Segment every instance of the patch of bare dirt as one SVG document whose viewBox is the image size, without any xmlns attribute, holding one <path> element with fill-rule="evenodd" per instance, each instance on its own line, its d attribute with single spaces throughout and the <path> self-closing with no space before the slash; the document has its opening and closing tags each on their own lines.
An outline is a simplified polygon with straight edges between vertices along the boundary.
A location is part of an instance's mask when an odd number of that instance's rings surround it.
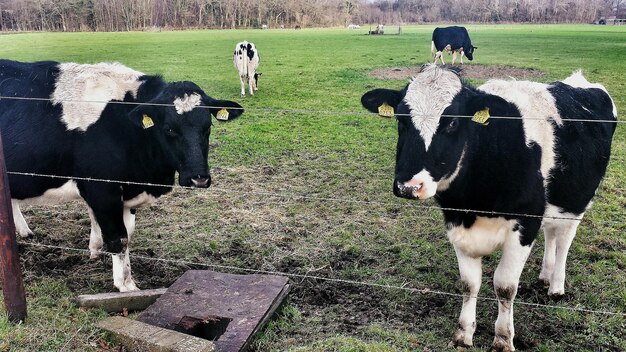
<svg viewBox="0 0 626 352">
<path fill-rule="evenodd" d="M 534 69 L 528 69 L 497 65 L 485 65 L 471 64 L 473 65 L 454 66 L 461 70 L 461 76 L 465 78 L 484 80 L 498 78 L 508 78 L 512 77 L 518 79 L 525 79 L 543 77 L 545 72 Z M 375 69 L 370 72 L 370 76 L 380 79 L 391 80 L 401 80 L 408 79 L 415 76 L 419 73 L 421 67 L 415 66 L 413 67 L 403 67 L 381 68 Z M 444 67 L 450 67 L 453 65 L 444 65 Z"/>
</svg>

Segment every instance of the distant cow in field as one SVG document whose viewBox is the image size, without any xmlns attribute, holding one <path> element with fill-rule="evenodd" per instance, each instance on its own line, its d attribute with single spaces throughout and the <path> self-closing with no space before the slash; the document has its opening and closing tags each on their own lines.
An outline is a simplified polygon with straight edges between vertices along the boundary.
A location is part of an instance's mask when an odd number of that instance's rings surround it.
<svg viewBox="0 0 626 352">
<path fill-rule="evenodd" d="M 493 278 L 499 308 L 495 328 L 494 351 L 514 351 L 513 302 L 517 293 L 520 275 L 539 231 L 543 225 L 545 240 L 545 251 L 540 278 L 549 284 L 549 295 L 563 296 L 567 254 L 583 215 L 588 208 L 608 165 L 617 112 L 612 99 L 602 85 L 589 83 L 579 71 L 563 81 L 546 84 L 523 81 L 491 80 L 477 88 L 464 83 L 455 72 L 432 65 L 427 65 L 403 90 L 376 89 L 362 96 L 362 104 L 371 111 L 376 111 L 382 106 L 394 106 L 399 131 L 393 189 L 396 196 L 411 199 L 435 198 L 443 210 L 448 237 L 456 252 L 464 294 L 463 305 L 459 320 L 460 327 L 451 340 L 454 346 L 471 346 L 476 326 L 476 304 L 482 277 L 481 258 L 501 248 L 502 256 Z"/>
<path fill-rule="evenodd" d="M 256 73 L 260 60 L 259 54 L 254 44 L 246 41 L 242 41 L 236 45 L 233 57 L 233 63 L 239 74 L 241 85 L 241 96 L 245 98 L 245 82 L 248 81 L 250 95 L 254 95 L 254 91 L 258 90 L 258 79 L 262 73 Z"/>
<path fill-rule="evenodd" d="M 236 102 L 212 99 L 193 82 L 166 82 L 159 76 L 146 75 L 117 63 L 86 64 L 47 62 L 23 63 L 0 59 L 1 95 L 28 99 L 0 99 L 0 123 L 11 192 L 13 216 L 18 234 L 28 236 L 31 232 L 20 210 L 21 204 L 44 204 L 82 198 L 86 203 L 91 221 L 90 250 L 93 258 L 100 254 L 104 243 L 112 256 L 114 285 L 121 291 L 137 290 L 131 271 L 128 246 L 135 227 L 135 208 L 152 203 L 160 196 L 171 190 L 178 171 L 180 186 L 207 188 L 211 182 L 207 160 L 212 115 L 225 119 L 233 119 L 244 112 Z M 53 175 L 57 177 L 31 176 L 26 174 Z M 93 179 L 114 181 L 104 183 Z"/>
<path fill-rule="evenodd" d="M 466 27 L 453 26 L 449 27 L 441 28 L 436 28 L 433 32 L 431 46 L 431 53 L 436 64 L 438 58 L 442 64 L 446 64 L 443 59 L 442 51 L 453 52 L 452 64 L 455 63 L 457 53 L 461 54 L 460 55 L 461 64 L 463 64 L 463 56 L 466 56 L 470 61 L 473 60 L 474 49 L 478 48 L 473 46 Z"/>
</svg>

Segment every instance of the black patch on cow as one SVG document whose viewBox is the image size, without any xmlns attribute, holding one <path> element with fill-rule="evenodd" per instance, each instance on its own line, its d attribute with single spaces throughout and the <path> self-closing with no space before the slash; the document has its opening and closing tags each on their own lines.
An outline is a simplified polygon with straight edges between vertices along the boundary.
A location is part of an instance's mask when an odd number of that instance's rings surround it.
<svg viewBox="0 0 626 352">
<path fill-rule="evenodd" d="M 442 28 L 438 27 L 433 31 L 432 40 L 437 51 L 443 51 L 448 44 L 453 51 L 463 48 L 465 55 L 469 60 L 473 60 L 473 53 L 474 49 L 466 27 L 454 26 Z"/>
<path fill-rule="evenodd" d="M 616 123 L 571 122 L 570 119 L 615 121 L 612 102 L 608 94 L 600 89 L 592 88 L 588 89 L 576 88 L 560 82 L 551 84 L 549 90 L 555 99 L 557 108 L 564 122 L 561 127 L 556 126 L 556 145 L 557 155 L 556 166 L 553 170 L 548 188 L 548 201 L 570 213 L 579 214 L 583 212 L 594 195 L 597 188 L 606 171 L 611 151 L 611 140 L 616 127 Z"/>
<path fill-rule="evenodd" d="M 252 49 L 252 45 L 248 43 L 247 54 L 248 57 L 251 61 L 255 55 L 255 51 Z"/>
</svg>

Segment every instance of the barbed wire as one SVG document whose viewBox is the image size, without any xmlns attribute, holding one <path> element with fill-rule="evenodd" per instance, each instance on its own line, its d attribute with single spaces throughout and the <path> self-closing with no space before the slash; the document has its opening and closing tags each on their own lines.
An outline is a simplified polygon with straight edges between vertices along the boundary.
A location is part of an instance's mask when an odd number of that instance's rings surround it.
<svg viewBox="0 0 626 352">
<path fill-rule="evenodd" d="M 363 111 L 339 111 L 325 110 L 303 109 L 289 109 L 267 108 L 254 108 L 219 106 L 198 105 L 194 108 L 207 109 L 224 109 L 269 112 L 274 112 L 300 114 L 341 115 L 380 115 L 376 113 Z M 73 103 L 96 104 L 112 104 L 141 106 L 176 107 L 174 104 L 138 102 L 113 101 L 87 100 L 71 100 L 55 101 L 51 98 L 20 97 L 0 96 L 0 99 L 34 101 L 42 101 L 56 103 Z M 567 122 L 600 123 L 625 124 L 626 121 L 617 120 L 573 119 L 563 119 L 560 121 Z M 505 116 L 489 116 L 490 119 L 513 120 L 528 120 L 547 121 L 545 117 L 523 116 L 525 117 Z M 436 115 L 431 117 L 460 118 L 473 118 L 473 115 L 458 115 L 450 114 L 448 115 Z M 402 116 L 414 116 L 411 114 L 394 114 L 395 117 Z M 421 117 L 430 117 L 432 116 L 422 114 Z"/>
<path fill-rule="evenodd" d="M 465 213 L 472 213 L 495 216 L 501 216 L 520 217 L 544 219 L 561 220 L 582 221 L 583 217 L 552 216 L 494 211 L 471 209 L 442 207 L 431 205 L 424 205 L 405 203 L 397 203 L 352 199 L 320 196 L 292 193 L 280 193 L 264 191 L 246 191 L 245 193 L 261 196 L 266 196 L 288 198 L 294 198 L 317 201 L 387 206 L 399 206 L 430 210 L 453 211 Z M 149 183 L 130 181 L 122 181 L 88 177 L 64 176 L 23 172 L 7 171 L 7 175 L 13 175 L 50 178 L 54 179 L 77 180 L 89 182 L 98 182 L 153 187 L 160 187 L 182 189 L 199 191 L 200 190 L 211 190 L 223 193 L 234 193 L 239 194 L 243 191 L 215 187 L 204 189 L 200 189 L 195 187 L 167 184 Z"/>
<path fill-rule="evenodd" d="M 174 259 L 151 257 L 129 253 L 130 257 L 135 259 L 193 266 L 200 266 L 233 271 L 271 275 L 277 275 L 305 280 L 316 280 L 358 286 L 364 286 L 390 290 L 400 290 L 412 293 L 429 294 L 439 295 L 457 298 L 474 298 L 479 300 L 496 302 L 500 301 L 539 308 L 543 308 L 558 309 L 577 312 L 611 316 L 626 316 L 626 312 L 618 312 L 577 307 L 573 307 L 558 305 L 552 305 L 514 300 L 513 302 L 492 297 L 474 296 L 449 292 L 427 288 L 418 288 L 362 281 L 334 278 L 305 274 L 289 273 L 272 270 L 245 268 L 229 265 L 215 264 Z M 28 246 L 88 253 L 89 249 L 83 249 L 38 243 L 32 242 L 18 241 L 19 244 Z M 120 253 L 104 252 L 100 254 L 115 255 Z"/>
</svg>

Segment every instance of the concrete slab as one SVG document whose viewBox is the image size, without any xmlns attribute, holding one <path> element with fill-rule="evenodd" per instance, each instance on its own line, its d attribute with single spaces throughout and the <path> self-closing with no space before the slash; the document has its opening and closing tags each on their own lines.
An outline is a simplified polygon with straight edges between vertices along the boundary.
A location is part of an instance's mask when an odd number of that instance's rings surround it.
<svg viewBox="0 0 626 352">
<path fill-rule="evenodd" d="M 221 273 L 204 270 L 189 270 L 182 276 L 151 306 L 136 319 L 143 322 L 157 326 L 186 333 L 214 341 L 217 351 L 224 352 L 234 352 L 242 350 L 250 343 L 253 335 L 261 329 L 285 298 L 289 290 L 288 279 L 284 277 L 268 275 L 238 275 Z"/>
<path fill-rule="evenodd" d="M 160 289 L 156 289 L 126 292 L 117 292 L 87 295 L 80 295 L 77 299 L 79 307 L 92 308 L 101 308 L 108 312 L 122 312 L 125 308 L 129 311 L 133 311 L 144 310 L 152 304 L 163 294 L 168 290 L 165 287 Z"/>
<path fill-rule="evenodd" d="M 210 341 L 175 331 L 162 328 L 151 325 L 120 316 L 114 316 L 106 319 L 98 323 L 97 326 L 112 333 L 119 342 L 130 352 L 210 352 L 215 351 L 215 345 Z"/>
</svg>

